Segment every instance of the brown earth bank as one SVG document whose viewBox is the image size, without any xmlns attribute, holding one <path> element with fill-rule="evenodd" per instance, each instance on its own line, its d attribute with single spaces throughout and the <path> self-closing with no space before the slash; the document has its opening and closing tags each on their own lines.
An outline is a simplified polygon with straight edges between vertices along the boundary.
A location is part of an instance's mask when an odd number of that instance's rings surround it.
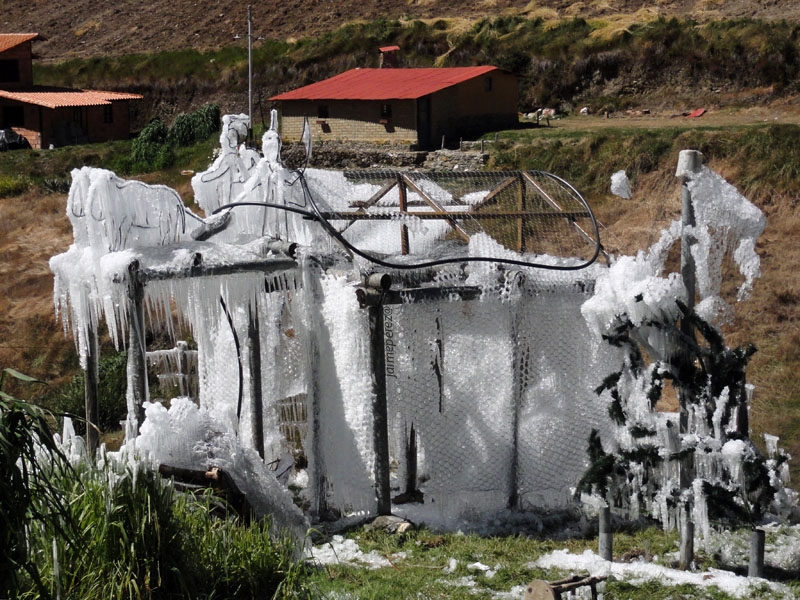
<svg viewBox="0 0 800 600">
<path fill-rule="evenodd" d="M 37 55 L 46 60 L 62 60 L 68 58 L 155 52 L 187 48 L 208 49 L 231 45 L 236 35 L 246 35 L 247 4 L 242 2 L 180 0 L 141 3 L 130 0 L 119 0 L 113 3 L 100 3 L 88 0 L 4 0 L 0 6 L 0 32 L 38 32 L 45 38 L 34 46 Z M 462 0 L 367 0 L 360 2 L 325 0 L 283 0 L 279 2 L 253 3 L 254 34 L 283 40 L 313 36 L 336 29 L 344 23 L 361 20 L 370 21 L 382 17 L 412 20 L 417 19 L 458 18 L 471 19 L 508 14 L 539 15 L 551 18 L 623 18 L 627 15 L 640 21 L 675 16 L 703 22 L 716 19 L 744 18 L 800 20 L 800 0 L 663 0 L 655 2 L 640 0 L 589 0 L 585 2 L 505 0 L 466 1 Z"/>
</svg>

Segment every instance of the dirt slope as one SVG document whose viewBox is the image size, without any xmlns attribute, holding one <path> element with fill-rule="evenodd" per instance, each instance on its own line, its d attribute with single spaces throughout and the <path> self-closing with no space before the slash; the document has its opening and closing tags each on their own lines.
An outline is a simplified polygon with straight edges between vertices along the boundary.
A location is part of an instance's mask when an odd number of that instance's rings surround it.
<svg viewBox="0 0 800 600">
<path fill-rule="evenodd" d="M 3 0 L 0 8 L 3 18 L 0 32 L 38 32 L 46 38 L 35 45 L 35 52 L 45 60 L 190 48 L 205 49 L 230 45 L 235 35 L 246 33 L 246 4 L 220 1 L 175 0 L 144 3 L 131 0 L 103 3 L 86 0 Z M 471 19 L 508 13 L 561 17 L 579 16 L 615 20 L 638 12 L 637 20 L 648 20 L 663 16 L 690 16 L 700 21 L 718 18 L 751 18 L 800 20 L 800 0 L 663 0 L 654 3 L 643 0 L 589 0 L 585 2 L 508 0 L 364 0 L 359 2 L 327 0 L 282 0 L 278 2 L 253 3 L 254 34 L 281 39 L 314 36 L 351 21 L 376 19 L 380 17 L 411 19 L 462 18 Z"/>
</svg>

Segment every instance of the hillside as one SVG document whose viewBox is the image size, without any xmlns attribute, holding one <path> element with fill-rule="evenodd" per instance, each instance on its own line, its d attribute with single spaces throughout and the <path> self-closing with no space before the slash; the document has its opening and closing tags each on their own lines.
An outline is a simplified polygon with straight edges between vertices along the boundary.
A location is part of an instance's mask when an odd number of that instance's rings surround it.
<svg viewBox="0 0 800 600">
<path fill-rule="evenodd" d="M 235 34 L 246 34 L 246 3 L 210 2 L 199 3 L 194 0 L 143 3 L 127 0 L 99 5 L 88 0 L 5 0 L 3 4 L 3 32 L 36 31 L 47 39 L 36 46 L 37 53 L 45 60 L 54 61 L 78 57 L 109 56 L 132 53 L 168 51 L 189 48 L 204 50 L 230 45 Z M 280 40 L 315 36 L 335 29 L 345 22 L 374 20 L 380 17 L 405 20 L 458 18 L 467 20 L 504 15 L 535 15 L 557 18 L 581 17 L 619 22 L 677 16 L 705 22 L 713 19 L 744 18 L 793 20 L 800 18 L 800 0 L 666 0 L 654 3 L 641 0 L 589 0 L 585 2 L 572 2 L 564 0 L 483 0 L 478 2 L 461 0 L 368 0 L 360 2 L 323 0 L 285 0 L 271 3 L 252 3 L 256 34 Z"/>
</svg>

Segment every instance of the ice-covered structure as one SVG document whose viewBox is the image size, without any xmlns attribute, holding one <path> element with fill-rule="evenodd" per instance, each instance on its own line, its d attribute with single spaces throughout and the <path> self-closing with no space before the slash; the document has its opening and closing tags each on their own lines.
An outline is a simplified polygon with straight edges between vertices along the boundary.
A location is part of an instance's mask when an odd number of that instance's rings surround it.
<svg viewBox="0 0 800 600">
<path fill-rule="evenodd" d="M 617 428 L 608 415 L 610 393 L 595 394 L 595 387 L 624 364 L 625 354 L 596 335 L 611 323 L 632 290 L 623 288 L 615 300 L 614 269 L 595 261 L 603 253 L 592 212 L 578 193 L 562 179 L 542 172 L 451 173 L 291 170 L 282 165 L 276 121 L 263 137 L 261 157 L 239 147 L 238 117 L 224 120 L 221 157 L 191 181 L 205 218 L 190 212 L 172 189 L 122 180 L 105 170 L 75 169 L 67 208 L 76 240 L 68 252 L 52 258 L 56 307 L 75 338 L 84 364 L 90 363 L 99 319 L 104 318 L 115 344 L 129 346 L 127 446 L 174 466 L 225 465 L 249 494 L 265 496 L 264 506 L 287 511 L 287 527 L 300 523 L 266 465 L 303 453 L 309 466 L 293 480 L 306 485 L 310 516 L 385 513 L 404 500 L 427 510 L 426 520 L 452 526 L 512 509 L 560 509 L 571 504 L 573 489 L 586 468 L 585 445 L 592 429 L 609 439 Z M 168 408 L 149 402 L 145 359 L 147 327 L 175 328 L 177 322 L 189 327 L 196 342 L 200 405 L 176 398 Z M 672 277 L 669 289 L 649 290 L 646 280 L 659 274 L 647 257 L 617 259 L 639 265 L 646 310 L 668 313 L 681 291 L 680 280 Z"/>
<path fill-rule="evenodd" d="M 661 520 L 665 528 L 683 527 L 693 522 L 708 542 L 712 519 L 742 521 L 757 526 L 766 515 L 785 516 L 797 505 L 797 494 L 788 487 L 788 455 L 777 447 L 777 437 L 767 436 L 768 456 L 763 456 L 749 437 L 749 401 L 754 387 L 746 383 L 745 367 L 755 347 L 728 348 L 716 324 L 729 320 L 733 309 L 719 296 L 723 262 L 730 253 L 744 279 L 738 291 L 738 300 L 746 298 L 761 270 L 754 243 L 766 224 L 764 214 L 718 175 L 703 165 L 685 166 L 698 156 L 683 152 L 677 174 L 685 180 L 684 195 L 696 220 L 692 225 L 675 221 L 648 252 L 619 259 L 597 279 L 595 295 L 582 306 L 582 313 L 593 331 L 624 351 L 622 367 L 603 381 L 597 391 L 611 393 L 609 412 L 617 427 L 610 437 L 595 431 L 590 441 L 591 464 L 577 489 L 591 492 L 632 519 L 643 513 Z M 661 275 L 668 250 L 680 237 L 690 252 L 694 269 L 683 265 L 684 276 L 697 280 L 698 305 L 692 309 L 695 299 L 680 274 Z M 671 416 L 657 411 L 655 407 L 668 380 L 679 390 L 680 413 Z"/>
</svg>

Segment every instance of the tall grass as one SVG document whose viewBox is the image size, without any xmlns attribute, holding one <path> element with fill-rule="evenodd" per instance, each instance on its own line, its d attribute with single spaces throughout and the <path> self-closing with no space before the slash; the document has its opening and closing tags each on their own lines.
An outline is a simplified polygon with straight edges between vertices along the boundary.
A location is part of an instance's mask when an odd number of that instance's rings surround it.
<svg viewBox="0 0 800 600">
<path fill-rule="evenodd" d="M 304 567 L 294 560 L 295 544 L 288 538 L 275 541 L 269 537 L 269 522 L 256 522 L 246 526 L 233 517 L 219 519 L 211 514 L 219 507 L 210 495 L 192 496 L 177 492 L 173 485 L 153 471 L 136 464 L 107 464 L 98 468 L 83 463 L 75 467 L 78 477 L 63 476 L 56 484 L 69 508 L 69 517 L 75 525 L 78 543 L 66 540 L 50 522 L 34 522 L 29 529 L 29 543 L 44 586 L 51 593 L 66 598 L 101 600 L 139 598 L 221 598 L 230 599 L 289 597 L 300 591 L 299 578 Z M 20 598 L 38 598 L 43 594 L 26 579 L 20 585 Z"/>
<path fill-rule="evenodd" d="M 641 99 L 640 93 L 656 90 L 669 81 L 698 85 L 698 90 L 707 91 L 709 85 L 743 87 L 772 86 L 774 92 L 800 90 L 800 39 L 796 25 L 784 21 L 730 20 L 700 24 L 688 19 L 658 19 L 621 28 L 615 23 L 575 18 L 550 21 L 513 14 L 480 19 L 467 28 L 461 21 L 401 21 L 385 18 L 365 23 L 351 23 L 317 36 L 292 43 L 269 39 L 254 47 L 255 86 L 265 96 L 325 78 L 352 67 L 378 66 L 377 46 L 400 44 L 406 66 L 464 66 L 490 63 L 520 75 L 520 109 L 562 102 L 586 102 L 603 95 L 606 82 L 624 78 L 626 91 L 606 95 L 595 108 L 619 108 Z M 35 78 L 39 83 L 81 86 L 100 86 L 118 88 L 155 89 L 173 86 L 228 89 L 247 83 L 247 56 L 243 47 L 234 46 L 212 51 L 186 50 L 84 59 L 35 65 Z"/>
</svg>

